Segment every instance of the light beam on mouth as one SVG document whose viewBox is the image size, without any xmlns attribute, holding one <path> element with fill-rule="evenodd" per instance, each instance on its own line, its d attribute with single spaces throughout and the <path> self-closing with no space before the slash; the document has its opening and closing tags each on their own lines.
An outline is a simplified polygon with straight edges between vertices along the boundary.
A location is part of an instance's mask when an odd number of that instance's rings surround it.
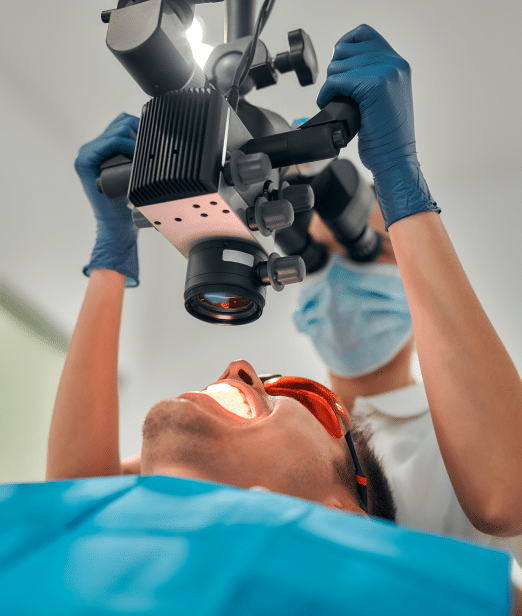
<svg viewBox="0 0 522 616">
<path fill-rule="evenodd" d="M 246 401 L 244 395 L 237 388 L 225 383 L 217 383 L 209 386 L 202 392 L 212 398 L 227 410 L 241 417 L 252 419 L 255 418 L 255 414 L 253 410 Z"/>
</svg>

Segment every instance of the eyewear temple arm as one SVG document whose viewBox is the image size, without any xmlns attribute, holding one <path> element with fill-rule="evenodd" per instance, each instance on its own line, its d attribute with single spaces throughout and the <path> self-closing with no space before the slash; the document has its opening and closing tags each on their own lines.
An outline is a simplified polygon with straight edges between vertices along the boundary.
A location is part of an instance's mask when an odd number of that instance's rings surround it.
<svg viewBox="0 0 522 616">
<path fill-rule="evenodd" d="M 352 437 L 350 431 L 348 431 L 345 436 L 349 448 L 353 459 L 356 471 L 356 477 L 358 493 L 365 512 L 368 512 L 367 505 L 367 480 L 365 475 L 359 462 L 355 449 Z"/>
</svg>

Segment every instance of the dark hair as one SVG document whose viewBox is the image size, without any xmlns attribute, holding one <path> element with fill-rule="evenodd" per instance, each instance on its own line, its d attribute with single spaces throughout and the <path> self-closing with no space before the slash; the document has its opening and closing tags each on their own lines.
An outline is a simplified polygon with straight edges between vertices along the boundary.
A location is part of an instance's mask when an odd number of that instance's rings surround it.
<svg viewBox="0 0 522 616">
<path fill-rule="evenodd" d="M 381 460 L 376 457 L 375 450 L 367 443 L 371 435 L 367 430 L 356 428 L 352 424 L 351 433 L 358 458 L 367 480 L 368 504 L 367 514 L 394 522 L 396 521 L 396 506 L 388 480 L 385 475 Z M 355 466 L 350 452 L 348 448 L 346 458 L 337 462 L 334 466 L 337 481 L 342 484 L 355 499 L 359 507 L 363 508 L 358 493 L 355 477 Z"/>
</svg>

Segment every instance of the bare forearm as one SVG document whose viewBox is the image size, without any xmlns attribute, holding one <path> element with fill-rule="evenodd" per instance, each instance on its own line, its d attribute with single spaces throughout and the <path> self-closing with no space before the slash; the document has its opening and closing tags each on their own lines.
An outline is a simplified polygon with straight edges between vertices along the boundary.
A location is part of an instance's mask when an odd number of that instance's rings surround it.
<svg viewBox="0 0 522 616">
<path fill-rule="evenodd" d="M 119 336 L 125 281 L 125 276 L 110 270 L 92 270 L 85 297 L 73 335 L 62 374 L 54 407 L 48 444 L 47 480 L 56 479 L 110 475 L 118 475 L 120 471 L 118 432 L 118 382 L 117 373 Z"/>
<path fill-rule="evenodd" d="M 474 293 L 438 214 L 431 212 L 424 212 L 401 220 L 390 226 L 389 231 L 411 311 L 418 354 L 437 439 L 447 470 L 460 503 L 467 516 L 478 529 L 489 534 L 511 536 L 522 532 L 522 448 L 519 441 L 522 430 L 522 383 L 515 367 Z"/>
</svg>

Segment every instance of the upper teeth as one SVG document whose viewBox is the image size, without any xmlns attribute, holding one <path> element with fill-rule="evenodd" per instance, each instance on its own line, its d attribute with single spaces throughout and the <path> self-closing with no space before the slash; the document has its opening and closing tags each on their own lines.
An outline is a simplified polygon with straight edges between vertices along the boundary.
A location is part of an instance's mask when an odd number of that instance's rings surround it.
<svg viewBox="0 0 522 616">
<path fill-rule="evenodd" d="M 226 409 L 238 415 L 247 418 L 251 418 L 255 416 L 250 406 L 246 402 L 244 395 L 237 388 L 225 383 L 216 383 L 206 388 L 204 392 L 215 400 Z"/>
</svg>

